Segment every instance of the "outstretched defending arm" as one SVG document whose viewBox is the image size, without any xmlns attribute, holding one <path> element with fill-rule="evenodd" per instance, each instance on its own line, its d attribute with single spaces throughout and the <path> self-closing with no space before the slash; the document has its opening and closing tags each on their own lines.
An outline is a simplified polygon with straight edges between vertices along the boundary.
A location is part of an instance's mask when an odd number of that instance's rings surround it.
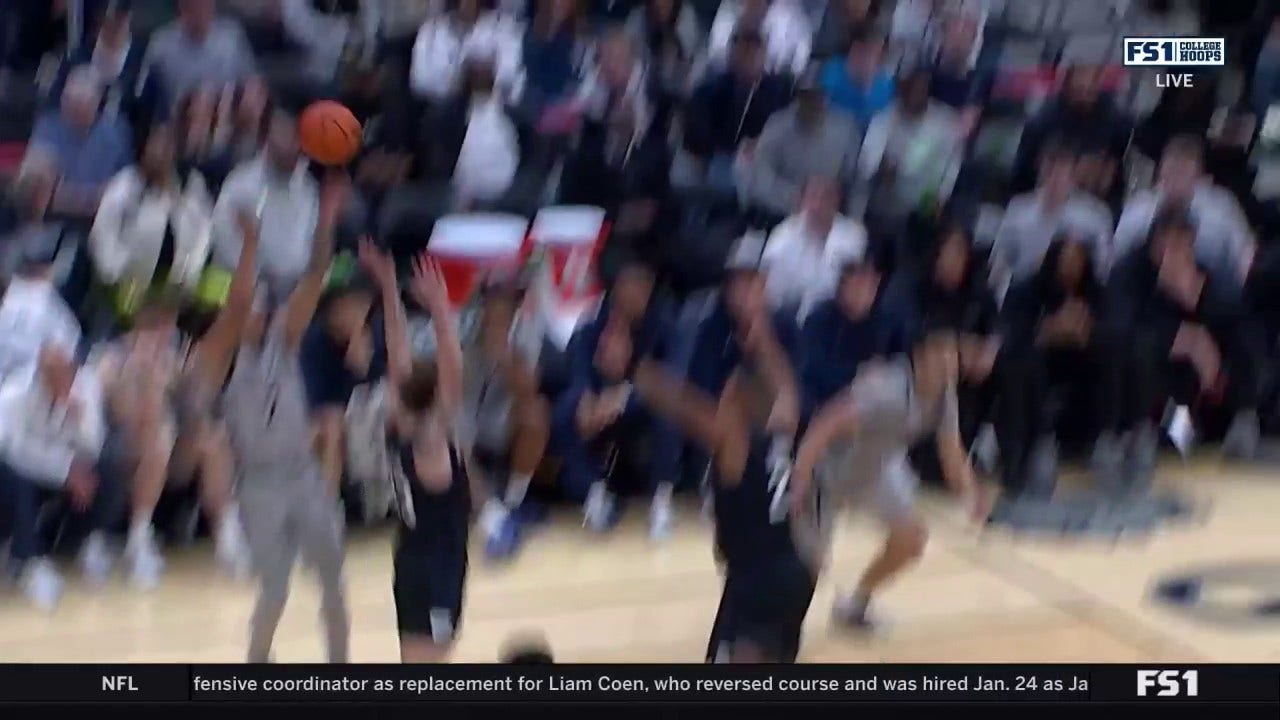
<svg viewBox="0 0 1280 720">
<path fill-rule="evenodd" d="M 411 289 L 417 301 L 429 311 L 436 340 L 437 402 L 441 417 L 451 421 L 461 404 L 462 390 L 462 351 L 456 325 L 456 318 L 450 303 L 444 278 L 439 267 L 425 255 L 416 259 Z"/>
<path fill-rule="evenodd" d="M 384 336 L 388 367 L 386 373 L 394 394 L 409 374 L 412 360 L 408 338 L 407 321 L 399 287 L 394 259 L 366 238 L 361 241 L 359 249 L 359 262 L 380 289 L 383 312 Z"/>
<path fill-rule="evenodd" d="M 338 215 L 349 191 L 349 179 L 341 171 L 330 171 L 325 177 L 320 193 L 318 216 L 310 260 L 304 274 L 288 299 L 283 320 L 283 334 L 287 347 L 295 349 L 300 345 L 302 337 L 311 322 L 324 287 L 334 250 L 334 230 Z"/>
<path fill-rule="evenodd" d="M 849 393 L 837 396 L 821 409 L 810 423 L 800 443 L 791 477 L 791 490 L 794 508 L 798 511 L 806 510 L 812 484 L 812 477 L 817 464 L 826 454 L 830 446 L 839 439 L 853 435 L 858 429 L 858 413 Z"/>
</svg>

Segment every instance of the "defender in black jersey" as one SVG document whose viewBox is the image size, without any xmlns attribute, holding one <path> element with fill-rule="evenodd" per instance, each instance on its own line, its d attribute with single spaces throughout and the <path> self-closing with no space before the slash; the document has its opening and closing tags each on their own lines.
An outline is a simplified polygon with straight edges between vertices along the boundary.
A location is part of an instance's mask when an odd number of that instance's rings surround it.
<svg viewBox="0 0 1280 720">
<path fill-rule="evenodd" d="M 821 555 L 808 543 L 798 542 L 790 512 L 787 468 L 769 462 L 772 440 L 763 431 L 763 423 L 754 422 L 738 373 L 728 382 L 718 404 L 700 390 L 667 373 L 654 361 L 642 360 L 635 369 L 633 384 L 648 405 L 678 425 L 713 456 L 717 553 L 725 563 L 725 585 L 708 652 L 709 662 L 794 662 L 798 653 L 802 624 L 814 592 Z M 628 342 L 625 332 L 609 335 L 607 342 Z"/>
<path fill-rule="evenodd" d="M 474 492 L 454 432 L 462 385 L 462 353 L 443 277 L 428 259 L 418 259 L 410 291 L 433 316 L 437 350 L 434 362 L 414 362 L 410 356 L 405 316 L 392 259 L 367 244 L 361 247 L 361 261 L 380 286 L 384 306 L 391 408 L 388 429 L 400 523 L 394 562 L 394 591 L 402 662 L 441 662 L 447 660 L 459 626 L 468 563 L 467 550 Z"/>
</svg>

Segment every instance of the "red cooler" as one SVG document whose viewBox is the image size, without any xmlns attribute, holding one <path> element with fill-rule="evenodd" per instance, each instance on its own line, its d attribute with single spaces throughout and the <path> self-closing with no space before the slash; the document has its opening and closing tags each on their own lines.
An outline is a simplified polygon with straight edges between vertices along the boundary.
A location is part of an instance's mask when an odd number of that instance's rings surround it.
<svg viewBox="0 0 1280 720">
<path fill-rule="evenodd" d="M 525 218 L 513 215 L 476 213 L 446 216 L 437 221 L 427 248 L 428 255 L 438 264 L 444 277 L 451 302 L 457 307 L 465 305 L 475 291 L 482 273 L 499 268 L 508 268 L 519 263 L 522 247 L 528 226 Z"/>
<path fill-rule="evenodd" d="M 590 206 L 556 206 L 542 209 L 535 218 L 530 235 L 532 241 L 544 250 L 549 270 L 549 279 L 559 300 L 566 303 L 592 298 L 600 292 L 595 269 L 597 257 L 607 234 L 604 209 Z"/>
</svg>

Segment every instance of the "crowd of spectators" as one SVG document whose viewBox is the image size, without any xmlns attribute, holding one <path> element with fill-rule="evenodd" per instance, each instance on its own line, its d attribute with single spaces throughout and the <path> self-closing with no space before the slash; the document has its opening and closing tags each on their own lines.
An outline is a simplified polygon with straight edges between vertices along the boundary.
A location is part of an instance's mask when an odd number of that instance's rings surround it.
<svg viewBox="0 0 1280 720">
<path fill-rule="evenodd" d="M 234 528 L 226 498 L 234 464 L 218 427 L 177 427 L 124 410 L 176 383 L 182 352 L 225 298 L 249 213 L 258 220 L 261 302 L 280 302 L 308 268 L 325 185 L 300 148 L 296 114 L 317 98 L 344 102 L 365 126 L 339 217 L 333 287 L 303 345 L 320 451 L 336 484 L 343 474 L 344 413 L 353 388 L 379 378 L 377 296 L 352 269 L 358 241 L 368 236 L 407 269 L 445 214 L 492 211 L 531 217 L 550 204 L 603 207 L 610 230 L 596 267 L 608 291 L 565 346 L 545 340 L 521 426 L 548 445 L 541 472 L 603 532 L 617 520 L 620 493 L 650 495 L 654 535 L 668 531 L 672 490 L 700 478 L 699 461 L 634 398 L 618 394 L 594 345 L 605 324 L 623 322 L 660 357 L 705 387 L 768 333 L 786 350 L 805 415 L 849 385 L 863 361 L 902 351 L 916 327 L 947 325 L 961 334 L 960 416 L 966 442 L 999 452 L 991 467 L 1010 497 L 1050 493 L 1063 449 L 1090 456 L 1101 487 L 1128 492 L 1149 483 L 1166 403 L 1183 409 L 1233 457 L 1252 458 L 1277 417 L 1276 212 L 1253 192 L 1251 153 L 1280 94 L 1280 30 L 1267 4 L 1235 17 L 1220 4 L 1108 0 L 696 0 L 495 2 L 491 0 L 58 0 L 6 9 L 0 31 L 0 168 L 6 193 L 0 220 L 0 379 L 0 497 L 15 559 L 32 566 L 45 550 L 39 507 L 64 495 L 91 539 L 128 514 L 127 554 L 137 580 L 154 584 L 161 568 L 152 517 L 169 475 L 197 475 L 209 526 Z M 1228 37 L 1229 64 L 1141 106 L 1151 78 L 1114 83 L 1115 46 L 1096 56 L 1072 56 L 1081 14 L 1086 22 Z M 32 458 L 30 368 L 61 377 L 106 417 L 83 441 L 127 472 L 83 469 L 77 460 Z M 146 367 L 95 365 L 112 347 L 152 342 Z M 197 438 L 193 447 L 155 452 L 163 433 Z M 1030 71 L 1012 58 L 1029 39 L 1042 47 Z M 1018 90 L 1018 77 L 1053 75 L 1042 93 Z M 33 462 L 56 477 L 38 488 L 26 486 Z M 86 570 L 103 567 L 98 541 L 85 543 Z M 219 550 L 234 562 L 235 541 L 219 539 Z"/>
</svg>

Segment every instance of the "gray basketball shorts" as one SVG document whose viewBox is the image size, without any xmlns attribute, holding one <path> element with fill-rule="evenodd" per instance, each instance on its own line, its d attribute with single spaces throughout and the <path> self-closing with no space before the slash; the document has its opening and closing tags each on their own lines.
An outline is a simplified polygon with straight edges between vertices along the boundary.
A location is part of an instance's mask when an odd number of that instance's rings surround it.
<svg viewBox="0 0 1280 720">
<path fill-rule="evenodd" d="M 827 513 L 856 508 L 868 510 L 886 525 L 892 526 L 914 515 L 919 480 L 907 457 L 905 449 L 888 452 L 872 452 L 855 444 L 832 451 L 818 471 L 820 487 Z"/>
<path fill-rule="evenodd" d="M 326 491 L 318 470 L 314 467 L 307 469 L 247 469 L 241 473 L 237 494 L 241 518 L 255 571 L 262 576 L 288 572 L 299 556 L 308 565 L 322 573 L 340 571 L 343 553 L 343 521 L 337 500 Z"/>
</svg>

